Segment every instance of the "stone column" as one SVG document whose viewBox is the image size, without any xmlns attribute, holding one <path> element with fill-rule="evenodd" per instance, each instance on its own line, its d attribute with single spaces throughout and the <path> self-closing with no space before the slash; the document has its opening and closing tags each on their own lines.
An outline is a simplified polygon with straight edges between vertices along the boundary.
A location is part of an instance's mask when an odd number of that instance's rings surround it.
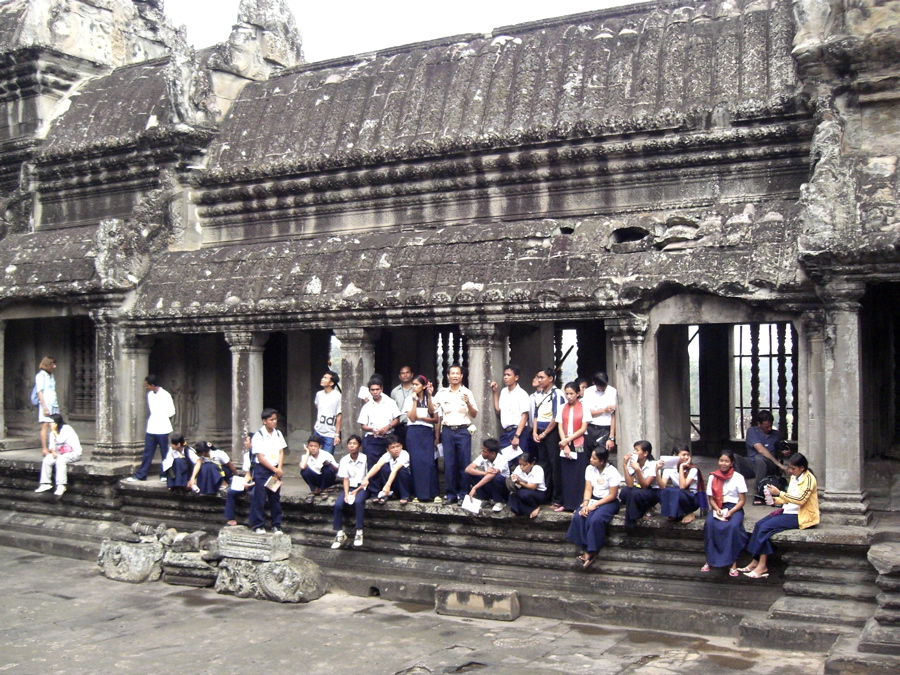
<svg viewBox="0 0 900 675">
<path fill-rule="evenodd" d="M 616 441 L 621 453 L 629 451 L 635 442 L 645 438 L 647 427 L 643 374 L 644 358 L 643 350 L 648 323 L 644 317 L 625 316 L 605 320 L 605 327 L 612 344 L 613 365 L 610 372 L 611 384 L 617 389 L 618 401 L 616 415 Z"/>
<path fill-rule="evenodd" d="M 5 336 L 6 320 L 0 320 L 0 439 L 6 439 L 5 408 L 5 389 L 4 385 L 5 377 Z"/>
<path fill-rule="evenodd" d="M 502 388 L 502 375 L 506 350 L 507 329 L 495 324 L 470 324 L 461 326 L 462 334 L 467 338 L 468 386 L 473 394 L 478 413 L 475 423 L 476 431 L 472 439 L 472 454 L 480 453 L 481 443 L 484 438 L 499 438 L 499 423 L 493 407 L 493 394 L 490 387 L 490 382 L 495 379 Z"/>
<path fill-rule="evenodd" d="M 358 420 L 363 401 L 358 398 L 358 391 L 361 386 L 367 385 L 369 378 L 374 374 L 375 352 L 374 344 L 380 333 L 380 329 L 352 328 L 335 328 L 334 333 L 341 343 L 341 363 L 340 384 L 342 392 L 342 434 L 344 443 L 351 434 L 360 434 Z M 385 385 L 389 396 L 390 384 L 386 381 Z"/>
<path fill-rule="evenodd" d="M 825 449 L 826 445 L 825 420 L 825 319 L 824 313 L 820 308 L 803 311 L 797 324 L 799 343 L 796 347 L 799 351 L 797 363 L 799 369 L 798 390 L 795 394 L 797 403 L 796 408 L 797 414 L 798 448 L 807 458 L 816 476 L 820 489 L 825 489 L 828 477 Z"/>
<path fill-rule="evenodd" d="M 825 307 L 824 369 L 825 397 L 824 441 L 827 484 L 823 497 L 823 511 L 834 515 L 839 522 L 851 525 L 867 525 L 871 517 L 864 488 L 864 450 L 862 440 L 860 310 L 860 300 L 866 288 L 860 282 L 831 283 L 820 291 Z"/>
<path fill-rule="evenodd" d="M 243 450 L 243 437 L 250 431 L 257 429 L 261 426 L 260 415 L 263 408 L 263 351 L 269 334 L 247 331 L 227 331 L 224 336 L 230 347 L 232 358 L 232 374 L 231 379 L 232 399 L 231 403 L 232 413 L 232 452 L 237 455 L 233 460 L 238 461 Z"/>
<path fill-rule="evenodd" d="M 121 394 L 117 401 L 118 407 L 117 413 L 121 421 L 122 431 L 128 435 L 130 441 L 142 446 L 146 431 L 147 420 L 149 413 L 146 396 L 145 379 L 149 373 L 149 357 L 153 340 L 130 333 L 125 333 L 121 340 L 121 351 L 119 379 Z"/>
</svg>

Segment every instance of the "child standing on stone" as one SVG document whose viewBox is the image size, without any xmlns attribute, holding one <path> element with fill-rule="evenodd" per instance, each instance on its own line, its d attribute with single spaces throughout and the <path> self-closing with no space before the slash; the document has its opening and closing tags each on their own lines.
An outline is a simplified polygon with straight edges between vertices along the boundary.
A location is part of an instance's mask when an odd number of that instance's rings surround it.
<svg viewBox="0 0 900 675">
<path fill-rule="evenodd" d="M 337 477 L 342 480 L 342 489 L 334 505 L 334 519 L 333 528 L 335 532 L 335 539 L 330 548 L 335 549 L 340 548 L 346 538 L 343 528 L 343 512 L 345 508 L 352 507 L 355 514 L 355 524 L 356 530 L 353 544 L 355 548 L 363 545 L 364 506 L 369 492 L 362 486 L 367 474 L 367 461 L 365 455 L 361 453 L 362 445 L 362 439 L 357 435 L 352 435 L 347 441 L 346 446 L 349 453 L 340 460 Z"/>
<path fill-rule="evenodd" d="M 283 469 L 284 450 L 287 446 L 284 437 L 277 428 L 278 418 L 277 409 L 265 408 L 261 414 L 263 425 L 253 436 L 251 442 L 251 451 L 255 460 L 253 471 L 254 486 L 251 498 L 249 525 L 255 534 L 265 534 L 265 508 L 267 504 L 270 510 L 273 534 L 281 534 L 282 512 L 280 501 L 280 482 L 284 474 Z"/>
</svg>

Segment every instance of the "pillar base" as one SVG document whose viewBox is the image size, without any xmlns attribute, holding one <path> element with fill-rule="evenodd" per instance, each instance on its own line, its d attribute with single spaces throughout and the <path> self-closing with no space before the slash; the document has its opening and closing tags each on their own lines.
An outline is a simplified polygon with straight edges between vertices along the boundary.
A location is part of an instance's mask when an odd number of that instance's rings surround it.
<svg viewBox="0 0 900 675">
<path fill-rule="evenodd" d="M 867 491 L 847 493 L 827 491 L 820 493 L 820 509 L 823 521 L 830 524 L 866 527 L 870 524 L 872 517 Z"/>
<path fill-rule="evenodd" d="M 124 461 L 134 461 L 139 462 L 143 455 L 144 442 L 132 442 L 102 443 L 98 442 L 91 456 L 91 462 L 113 462 L 120 463 Z"/>
</svg>

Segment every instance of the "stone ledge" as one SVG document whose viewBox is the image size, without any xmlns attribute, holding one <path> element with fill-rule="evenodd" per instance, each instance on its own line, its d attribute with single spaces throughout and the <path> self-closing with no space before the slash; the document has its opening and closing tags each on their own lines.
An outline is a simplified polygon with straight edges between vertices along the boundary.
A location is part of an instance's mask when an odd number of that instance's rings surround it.
<svg viewBox="0 0 900 675">
<path fill-rule="evenodd" d="M 518 591 L 486 586 L 456 584 L 458 585 L 440 585 L 435 590 L 435 611 L 440 614 L 472 618 L 513 621 L 521 615 Z"/>
</svg>

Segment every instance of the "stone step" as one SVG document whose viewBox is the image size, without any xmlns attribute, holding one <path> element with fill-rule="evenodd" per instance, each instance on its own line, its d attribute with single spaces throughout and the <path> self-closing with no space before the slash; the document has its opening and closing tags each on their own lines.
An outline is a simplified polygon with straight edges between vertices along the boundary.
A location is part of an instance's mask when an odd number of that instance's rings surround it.
<svg viewBox="0 0 900 675">
<path fill-rule="evenodd" d="M 841 625 L 864 626 L 866 622 L 872 615 L 876 608 L 875 603 L 850 600 L 820 599 L 789 596 L 780 598 L 773 604 L 768 613 L 769 618 L 804 621 L 819 623 Z"/>
<path fill-rule="evenodd" d="M 869 653 L 859 651 L 860 639 L 858 635 L 846 635 L 838 638 L 827 655 L 825 663 L 825 675 L 895 675 L 900 672 L 900 656 Z"/>
<path fill-rule="evenodd" d="M 826 556 L 818 552 L 811 552 L 792 551 L 784 553 L 781 557 L 784 562 L 796 567 L 812 568 L 833 569 L 841 571 L 855 571 L 876 574 L 875 570 L 864 556 L 854 556 L 833 552 Z"/>
<path fill-rule="evenodd" d="M 81 538 L 72 538 L 62 537 L 58 533 L 46 534 L 39 534 L 10 530 L 0 526 L 0 546 L 8 546 L 43 554 L 90 561 L 96 560 L 99 552 L 99 542 Z"/>
<path fill-rule="evenodd" d="M 843 585 L 847 584 L 874 585 L 877 576 L 874 569 L 864 570 L 849 570 L 815 567 L 809 567 L 795 564 L 791 564 L 785 569 L 783 577 L 787 581 L 805 581 L 829 584 Z"/>
<path fill-rule="evenodd" d="M 739 643 L 741 647 L 794 650 L 801 646 L 804 651 L 817 652 L 827 652 L 838 638 L 847 635 L 857 635 L 859 631 L 857 627 L 812 623 L 806 620 L 775 619 L 767 617 L 754 617 L 746 616 L 741 621 L 739 627 Z"/>
<path fill-rule="evenodd" d="M 853 583 L 841 585 L 834 583 L 822 583 L 803 581 L 785 581 L 783 585 L 784 593 L 789 596 L 831 599 L 870 600 L 874 602 L 879 590 L 874 585 Z"/>
</svg>

